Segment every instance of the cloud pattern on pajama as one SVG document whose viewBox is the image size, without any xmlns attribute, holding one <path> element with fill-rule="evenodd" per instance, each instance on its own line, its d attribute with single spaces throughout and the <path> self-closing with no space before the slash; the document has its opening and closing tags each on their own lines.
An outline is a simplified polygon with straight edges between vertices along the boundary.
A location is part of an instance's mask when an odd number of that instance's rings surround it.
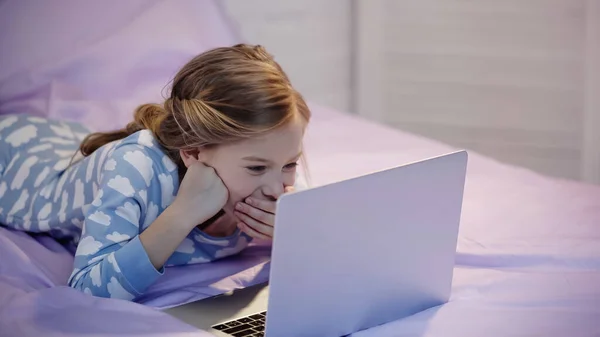
<svg viewBox="0 0 600 337">
<path fill-rule="evenodd" d="M 70 286 L 96 296 L 133 300 L 141 294 L 164 273 L 164 267 L 158 270 L 153 267 L 139 239 L 139 234 L 153 222 L 175 198 L 179 185 L 177 167 L 164 152 L 151 133 L 146 130 L 139 131 L 124 139 L 105 145 L 86 158 L 78 157 L 71 163 L 81 141 L 90 131 L 79 124 L 24 115 L 0 117 L 0 223 L 5 226 L 34 233 L 45 233 L 73 247 L 75 251 L 74 270 L 69 279 Z M 232 236 L 222 238 L 211 237 L 195 228 L 180 245 L 164 266 L 170 266 L 209 262 L 238 253 L 247 246 L 251 238 L 237 230 Z"/>
</svg>

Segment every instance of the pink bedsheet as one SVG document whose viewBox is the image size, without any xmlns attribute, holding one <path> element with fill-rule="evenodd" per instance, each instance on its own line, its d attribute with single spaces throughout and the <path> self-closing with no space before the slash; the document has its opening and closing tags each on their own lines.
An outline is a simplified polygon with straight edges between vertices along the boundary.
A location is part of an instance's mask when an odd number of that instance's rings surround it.
<svg viewBox="0 0 600 337">
<path fill-rule="evenodd" d="M 548 178 L 529 171 L 498 163 L 471 152 L 451 300 L 449 303 L 392 323 L 355 334 L 359 336 L 575 336 L 596 336 L 600 331 L 600 187 Z M 118 333 L 128 336 L 153 331 L 157 336 L 183 335 L 196 330 L 148 308 L 168 307 L 265 280 L 268 274 L 268 248 L 257 245 L 237 258 L 202 267 L 171 269 L 141 301 L 145 305 L 93 298 L 63 286 L 70 267 L 70 255 L 48 238 L 35 238 L 1 229 L 0 235 L 0 325 L 13 336 L 44 334 L 51 336 L 74 336 L 83 333 Z M 313 185 L 319 185 L 399 164 L 451 151 L 448 146 L 364 121 L 345 114 L 312 105 L 315 117 L 307 135 L 306 143 Z M 369 238 L 378 229 L 371 228 Z M 112 325 L 102 324 L 109 318 Z"/>
<path fill-rule="evenodd" d="M 447 304 L 386 325 L 355 334 L 361 337 L 376 336 L 600 336 L 600 187 L 546 177 L 528 170 L 499 163 L 471 151 L 469 162 L 451 300 Z M 314 181 L 317 185 L 445 153 L 455 149 L 446 145 L 378 125 L 331 110 L 319 109 L 307 138 L 307 149 Z M 368 229 L 372 237 L 377 228 Z"/>
</svg>

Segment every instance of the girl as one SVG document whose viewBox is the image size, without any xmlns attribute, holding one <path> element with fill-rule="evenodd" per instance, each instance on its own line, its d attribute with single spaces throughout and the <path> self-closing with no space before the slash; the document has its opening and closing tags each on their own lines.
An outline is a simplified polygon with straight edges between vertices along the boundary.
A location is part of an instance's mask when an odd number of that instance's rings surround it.
<svg viewBox="0 0 600 337">
<path fill-rule="evenodd" d="M 163 274 L 165 266 L 205 263 L 238 253 L 253 239 L 272 239 L 276 199 L 283 193 L 290 190 L 295 182 L 297 162 L 301 156 L 303 134 L 310 117 L 310 112 L 303 98 L 292 86 L 282 69 L 262 47 L 242 44 L 208 51 L 191 60 L 175 76 L 170 97 L 162 105 L 144 104 L 135 111 L 134 120 L 123 129 L 114 132 L 86 134 L 87 130 L 77 124 L 23 116 L 11 116 L 0 118 L 0 223 L 12 228 L 33 232 L 43 232 L 76 245 L 74 269 L 68 281 L 70 286 L 96 296 L 134 300 Z M 79 158 L 73 161 L 75 151 Z"/>
</svg>

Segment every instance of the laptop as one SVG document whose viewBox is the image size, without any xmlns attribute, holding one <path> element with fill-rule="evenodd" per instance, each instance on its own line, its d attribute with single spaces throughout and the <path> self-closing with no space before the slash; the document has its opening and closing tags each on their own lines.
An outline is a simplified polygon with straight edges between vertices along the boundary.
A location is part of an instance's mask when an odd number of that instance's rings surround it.
<svg viewBox="0 0 600 337">
<path fill-rule="evenodd" d="M 354 178 L 283 195 L 278 201 L 268 284 L 261 284 L 166 310 L 169 314 L 216 336 L 265 336 L 269 337 L 320 336 L 343 336 L 403 318 L 447 302 L 450 295 L 467 165 L 467 151 L 459 151 L 413 163 L 379 171 Z"/>
</svg>

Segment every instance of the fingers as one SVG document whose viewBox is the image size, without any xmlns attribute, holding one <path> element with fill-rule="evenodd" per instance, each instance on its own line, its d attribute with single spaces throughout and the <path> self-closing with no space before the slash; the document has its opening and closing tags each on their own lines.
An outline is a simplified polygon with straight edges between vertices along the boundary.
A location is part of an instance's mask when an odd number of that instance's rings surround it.
<svg viewBox="0 0 600 337">
<path fill-rule="evenodd" d="M 201 174 L 204 179 L 208 179 L 213 183 L 215 183 L 224 184 L 215 168 L 204 163 L 199 160 L 197 160 L 193 165 L 198 166 L 196 167 L 200 170 Z"/>
<path fill-rule="evenodd" d="M 273 233 L 273 227 L 262 223 L 243 213 L 239 212 L 235 212 L 238 217 L 242 222 L 238 224 L 238 227 L 247 234 L 252 237 L 259 239 L 267 240 L 272 239 Z"/>
<path fill-rule="evenodd" d="M 249 197 L 245 199 L 247 204 L 262 210 L 266 212 L 274 214 L 275 212 L 276 206 L 276 202 L 272 201 L 263 200 Z"/>
<path fill-rule="evenodd" d="M 236 210 L 249 216 L 258 221 L 270 226 L 273 226 L 274 222 L 274 214 L 270 213 L 258 208 L 253 207 L 249 205 L 242 203 L 238 203 L 236 206 Z"/>
</svg>

